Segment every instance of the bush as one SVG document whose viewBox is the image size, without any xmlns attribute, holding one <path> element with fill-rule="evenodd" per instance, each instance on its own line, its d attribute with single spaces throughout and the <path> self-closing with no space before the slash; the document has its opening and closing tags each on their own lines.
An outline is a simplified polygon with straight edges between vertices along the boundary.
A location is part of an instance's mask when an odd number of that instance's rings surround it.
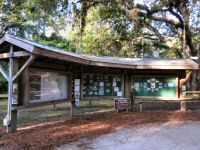
<svg viewBox="0 0 200 150">
<path fill-rule="evenodd" d="M 8 87 L 8 86 L 7 82 L 3 79 L 4 78 L 0 76 L 0 94 L 1 94 L 7 93 Z"/>
</svg>

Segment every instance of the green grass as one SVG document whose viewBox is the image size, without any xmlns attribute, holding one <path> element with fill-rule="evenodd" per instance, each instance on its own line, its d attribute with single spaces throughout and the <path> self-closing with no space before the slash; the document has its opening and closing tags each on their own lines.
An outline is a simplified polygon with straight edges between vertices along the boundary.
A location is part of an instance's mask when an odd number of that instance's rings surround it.
<svg viewBox="0 0 200 150">
<path fill-rule="evenodd" d="M 71 105 L 69 101 L 68 103 L 64 103 L 56 104 L 56 106 L 54 109 L 54 105 L 50 105 L 46 106 L 32 108 L 18 111 L 18 126 L 24 125 L 32 123 L 39 123 L 52 120 L 57 120 L 66 116 L 69 116 L 70 114 L 70 107 Z M 113 102 L 112 100 L 95 100 L 90 103 L 90 100 L 83 100 L 85 101 L 81 101 L 80 105 L 78 107 L 78 111 L 80 114 L 90 112 L 97 111 L 101 112 L 105 111 L 104 106 L 111 106 L 112 108 Z M 0 128 L 3 127 L 3 120 L 6 115 L 7 111 L 7 99 L 0 99 Z M 92 106 L 102 106 L 98 108 L 93 108 Z M 85 108 L 80 108 L 83 107 Z"/>
<path fill-rule="evenodd" d="M 63 112 L 56 111 L 54 112 L 50 112 L 43 114 L 37 115 L 39 114 L 35 115 L 31 115 L 19 116 L 18 119 L 18 124 L 22 125 L 30 123 L 34 123 L 48 121 L 54 118 L 60 118 L 66 116 L 67 116 L 70 114 L 66 112 L 61 111 Z"/>
<path fill-rule="evenodd" d="M 3 127 L 3 120 L 6 115 L 7 107 L 7 99 L 0 99 L 0 127 Z"/>
<path fill-rule="evenodd" d="M 0 111 L 8 110 L 7 109 L 7 100 L 5 99 L 0 99 Z"/>
</svg>

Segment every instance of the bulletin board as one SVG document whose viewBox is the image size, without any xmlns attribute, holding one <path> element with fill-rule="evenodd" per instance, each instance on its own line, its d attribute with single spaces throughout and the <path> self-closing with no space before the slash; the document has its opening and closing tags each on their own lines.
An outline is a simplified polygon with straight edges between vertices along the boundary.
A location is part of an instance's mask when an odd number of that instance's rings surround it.
<svg viewBox="0 0 200 150">
<path fill-rule="evenodd" d="M 33 102 L 49 101 L 56 100 L 60 100 L 67 99 L 67 76 L 68 75 L 59 73 L 52 71 L 43 70 L 37 69 L 39 70 L 33 69 L 29 71 L 29 77 L 30 75 L 29 82 L 29 89 L 30 101 Z"/>
<path fill-rule="evenodd" d="M 122 89 L 122 76 L 105 75 L 89 74 L 84 74 L 83 77 L 83 96 L 86 97 L 103 96 L 119 96 L 120 93 L 121 95 Z"/>
<path fill-rule="evenodd" d="M 177 89 L 177 82 L 176 77 L 155 77 L 135 77 L 133 78 L 134 86 L 134 92 L 135 96 L 146 96 L 161 97 L 174 98 L 176 97 Z"/>
</svg>

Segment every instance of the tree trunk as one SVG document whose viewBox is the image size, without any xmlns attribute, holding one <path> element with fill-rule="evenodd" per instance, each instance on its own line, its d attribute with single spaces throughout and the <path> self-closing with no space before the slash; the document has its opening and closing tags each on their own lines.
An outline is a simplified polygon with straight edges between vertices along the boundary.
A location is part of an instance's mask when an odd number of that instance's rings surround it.
<svg viewBox="0 0 200 150">
<path fill-rule="evenodd" d="M 200 91 L 200 69 L 193 71 L 192 75 L 188 83 L 187 84 L 188 89 L 194 91 Z M 200 64 L 200 57 L 199 60 L 195 61 L 199 64 Z"/>
</svg>

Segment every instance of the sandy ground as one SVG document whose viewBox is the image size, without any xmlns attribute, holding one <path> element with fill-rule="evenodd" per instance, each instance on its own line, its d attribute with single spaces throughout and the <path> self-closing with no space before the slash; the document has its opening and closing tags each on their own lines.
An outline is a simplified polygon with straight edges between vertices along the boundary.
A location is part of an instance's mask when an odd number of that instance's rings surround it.
<svg viewBox="0 0 200 150">
<path fill-rule="evenodd" d="M 4 128 L 0 128 L 0 149 L 9 150 L 50 150 L 61 147 L 61 148 L 75 150 L 79 149 L 84 150 L 100 149 L 103 150 L 118 149 L 122 150 L 131 149 L 147 150 L 178 149 L 186 149 L 191 150 L 196 148 L 200 149 L 200 145 L 198 145 L 200 136 L 200 112 L 193 112 L 189 111 L 185 113 L 177 111 L 146 111 L 141 113 L 137 112 L 123 113 L 111 112 L 107 112 L 83 115 L 63 118 L 58 121 L 58 117 L 57 119 L 39 124 L 34 124 L 18 127 L 18 132 L 11 134 L 7 134 Z"/>
<path fill-rule="evenodd" d="M 188 122 L 174 122 L 159 124 L 149 124 L 131 128 L 127 129 L 118 129 L 116 132 L 98 137 L 92 140 L 81 140 L 76 142 L 69 145 L 65 145 L 54 150 L 173 150 L 200 150 L 200 141 L 199 143 L 200 135 L 200 122 L 186 121 Z"/>
</svg>

